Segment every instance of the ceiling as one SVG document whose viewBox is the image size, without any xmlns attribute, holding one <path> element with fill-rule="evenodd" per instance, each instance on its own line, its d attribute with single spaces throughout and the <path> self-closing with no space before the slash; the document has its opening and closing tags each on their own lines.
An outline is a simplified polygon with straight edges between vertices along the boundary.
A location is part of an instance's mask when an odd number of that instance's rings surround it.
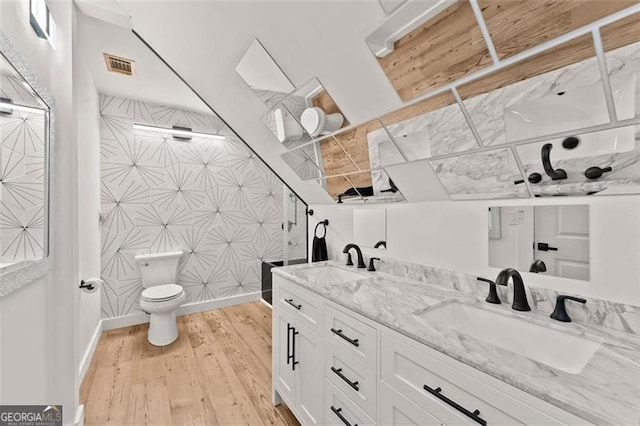
<svg viewBox="0 0 640 426">
<path fill-rule="evenodd" d="M 77 17 L 78 42 L 86 64 L 100 93 L 147 101 L 178 107 L 198 112 L 211 113 L 207 107 L 168 67 L 127 28 L 113 24 L 79 13 Z M 107 53 L 135 61 L 136 71 L 135 76 L 128 76 L 112 73 L 107 71 L 103 53 Z"/>
<path fill-rule="evenodd" d="M 351 123 L 363 122 L 401 106 L 401 101 L 363 40 L 387 18 L 378 0 L 317 0 L 275 1 L 271 0 L 197 1 L 142 1 L 118 0 L 119 7 L 131 17 L 132 26 L 216 111 L 308 203 L 333 203 L 317 183 L 302 181 L 279 157 L 285 150 L 271 132 L 262 124 L 261 117 L 268 111 L 235 71 L 235 67 L 254 38 L 258 38 L 297 88 L 315 77 L 319 78 Z"/>
</svg>

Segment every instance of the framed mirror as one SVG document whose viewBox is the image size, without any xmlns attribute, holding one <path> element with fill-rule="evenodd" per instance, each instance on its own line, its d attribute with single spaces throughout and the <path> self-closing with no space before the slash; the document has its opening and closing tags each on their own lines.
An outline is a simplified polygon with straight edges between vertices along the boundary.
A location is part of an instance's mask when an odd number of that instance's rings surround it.
<svg viewBox="0 0 640 426">
<path fill-rule="evenodd" d="M 279 103 L 290 93 L 294 90 L 294 86 L 279 66 L 263 46 L 258 39 L 255 39 L 249 47 L 236 67 L 235 70 L 253 91 L 258 98 L 263 101 L 268 108 L 272 108 Z"/>
<path fill-rule="evenodd" d="M 530 272 L 559 277 L 588 281 L 590 277 L 589 218 L 589 205 L 545 205 L 543 206 L 494 206 L 489 208 L 488 217 L 488 226 L 489 266 L 502 269 L 509 267 L 515 268 L 521 272 Z"/>
<path fill-rule="evenodd" d="M 386 209 L 382 208 L 353 209 L 353 240 L 358 246 L 387 250 Z"/>
<path fill-rule="evenodd" d="M 53 137 L 53 100 L 7 37 L 0 30 L 0 295 L 5 294 L 12 288 L 16 288 L 44 274 L 48 266 L 49 247 L 49 158 Z"/>
</svg>

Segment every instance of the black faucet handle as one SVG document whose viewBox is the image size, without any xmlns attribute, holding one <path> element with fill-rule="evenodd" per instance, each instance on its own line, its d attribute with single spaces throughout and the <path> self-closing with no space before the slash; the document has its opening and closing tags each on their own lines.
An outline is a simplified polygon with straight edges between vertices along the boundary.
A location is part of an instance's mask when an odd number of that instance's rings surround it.
<svg viewBox="0 0 640 426">
<path fill-rule="evenodd" d="M 376 260 L 380 260 L 380 258 L 376 257 L 371 257 L 369 263 L 368 268 L 367 266 L 367 271 L 376 271 L 374 264 L 375 259 Z"/>
<path fill-rule="evenodd" d="M 570 322 L 572 321 L 567 312 L 565 304 L 565 300 L 570 300 L 585 304 L 587 299 L 566 295 L 557 295 L 556 305 L 554 310 L 550 316 L 550 318 L 563 322 Z"/>
<path fill-rule="evenodd" d="M 350 252 L 346 252 L 347 256 L 346 266 L 353 266 L 354 264 Z"/>
<path fill-rule="evenodd" d="M 494 281 L 481 277 L 477 277 L 477 280 L 480 281 L 484 282 L 489 283 L 489 293 L 485 300 L 486 302 L 494 304 L 501 304 L 501 300 L 499 298 L 497 293 L 496 284 Z"/>
</svg>

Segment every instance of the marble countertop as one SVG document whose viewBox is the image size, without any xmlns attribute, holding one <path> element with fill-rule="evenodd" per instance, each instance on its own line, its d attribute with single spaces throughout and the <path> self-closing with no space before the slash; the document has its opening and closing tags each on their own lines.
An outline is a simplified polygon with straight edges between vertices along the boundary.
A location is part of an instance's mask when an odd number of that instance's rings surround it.
<svg viewBox="0 0 640 426">
<path fill-rule="evenodd" d="M 312 283 L 306 280 L 305 269 L 328 265 L 354 271 L 354 267 L 346 267 L 334 261 L 274 268 L 273 272 L 319 295 L 422 343 L 451 357 L 593 423 L 617 425 L 640 424 L 640 337 L 611 329 L 575 323 L 560 323 L 534 311 L 522 313 L 513 311 L 509 305 L 489 305 L 477 296 L 441 286 L 429 284 L 380 272 L 366 272 L 371 276 L 355 281 L 337 284 Z M 448 328 L 438 328 L 437 324 L 428 324 L 413 314 L 450 301 L 456 301 L 512 316 L 594 340 L 603 340 L 602 344 L 579 374 L 571 374 L 521 356 Z"/>
</svg>

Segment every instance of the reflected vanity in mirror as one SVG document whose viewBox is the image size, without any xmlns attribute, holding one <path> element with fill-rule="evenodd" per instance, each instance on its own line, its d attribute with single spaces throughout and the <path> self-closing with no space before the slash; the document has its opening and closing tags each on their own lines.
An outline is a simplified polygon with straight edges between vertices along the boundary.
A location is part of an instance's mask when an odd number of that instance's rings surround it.
<svg viewBox="0 0 640 426">
<path fill-rule="evenodd" d="M 49 209 L 49 155 L 52 138 L 53 101 L 46 90 L 24 62 L 20 61 L 20 55 L 0 30 L 0 295 L 7 294 L 6 287 L 18 288 L 27 278 L 34 279 L 46 272 L 49 249 L 48 239 Z M 22 267 L 34 268 L 30 272 Z"/>
<path fill-rule="evenodd" d="M 502 269 L 515 266 L 520 272 L 528 272 L 586 281 L 590 280 L 589 215 L 589 205 L 545 205 L 543 206 L 496 206 L 488 208 L 489 266 Z"/>
<path fill-rule="evenodd" d="M 386 214 L 386 209 L 379 208 L 373 209 L 353 209 L 353 239 L 354 243 L 362 247 L 381 249 L 387 250 Z"/>
<path fill-rule="evenodd" d="M 263 101 L 268 108 L 272 108 L 279 103 L 290 93 L 294 90 L 294 86 L 278 65 L 262 45 L 258 39 L 255 39 L 249 47 L 236 67 L 236 71 L 253 91 L 258 98 Z"/>
</svg>

